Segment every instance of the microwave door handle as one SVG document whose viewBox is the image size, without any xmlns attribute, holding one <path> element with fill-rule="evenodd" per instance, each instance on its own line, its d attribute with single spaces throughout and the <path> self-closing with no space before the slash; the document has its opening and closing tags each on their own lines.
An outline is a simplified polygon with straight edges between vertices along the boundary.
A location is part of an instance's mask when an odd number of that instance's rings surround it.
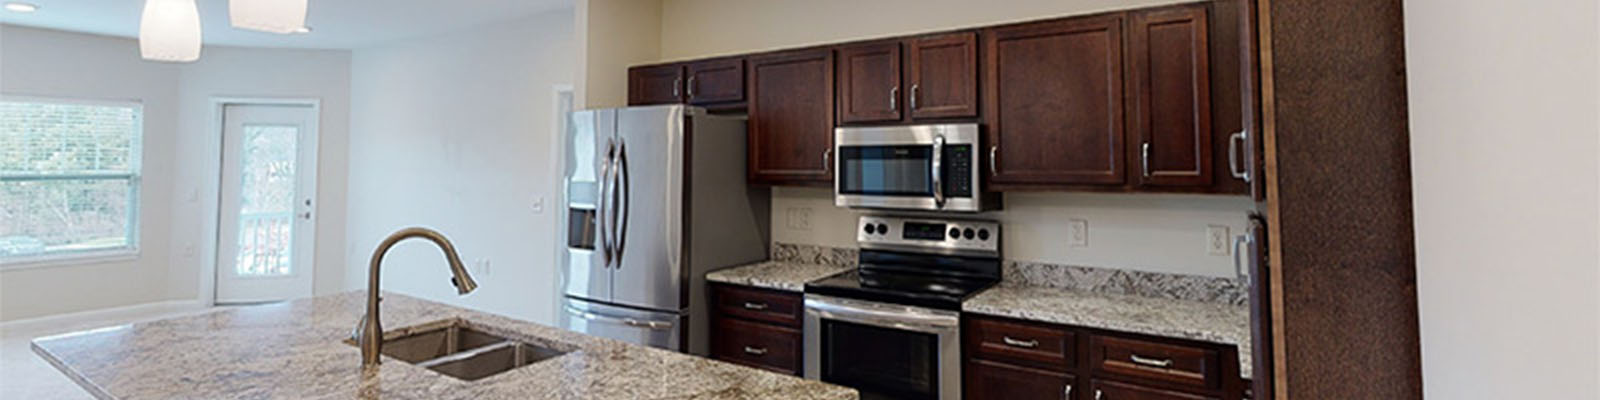
<svg viewBox="0 0 1600 400">
<path fill-rule="evenodd" d="M 931 169 L 932 191 L 936 209 L 940 209 L 944 208 L 945 198 L 942 185 L 943 178 L 942 163 L 942 153 L 945 142 L 945 138 L 942 136 L 935 136 L 933 141 Z"/>
</svg>

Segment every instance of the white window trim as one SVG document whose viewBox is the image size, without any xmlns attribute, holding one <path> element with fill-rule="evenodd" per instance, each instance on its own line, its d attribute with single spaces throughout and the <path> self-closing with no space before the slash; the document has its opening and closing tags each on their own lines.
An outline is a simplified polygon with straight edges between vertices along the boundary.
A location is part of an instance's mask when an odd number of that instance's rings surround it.
<svg viewBox="0 0 1600 400">
<path fill-rule="evenodd" d="M 130 185 L 128 227 L 129 245 L 119 247 L 5 258 L 0 258 L 0 271 L 68 267 L 134 261 L 141 256 L 141 216 L 143 208 L 142 190 L 144 139 L 146 121 L 143 102 L 136 100 L 73 98 L 30 95 L 0 94 L 0 101 L 13 102 L 26 102 L 81 105 L 131 107 L 137 112 L 139 119 L 133 139 L 136 151 L 131 156 L 131 172 L 123 174 L 110 174 L 126 176 L 106 179 L 127 179 Z"/>
</svg>

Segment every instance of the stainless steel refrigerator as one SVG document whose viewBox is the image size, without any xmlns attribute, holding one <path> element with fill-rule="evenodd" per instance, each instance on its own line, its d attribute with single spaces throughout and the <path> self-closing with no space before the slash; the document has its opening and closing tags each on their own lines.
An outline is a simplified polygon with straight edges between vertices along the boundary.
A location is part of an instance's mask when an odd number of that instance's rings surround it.
<svg viewBox="0 0 1600 400">
<path fill-rule="evenodd" d="M 745 119 L 709 115 L 702 109 L 678 105 L 578 111 L 572 114 L 565 144 L 566 247 L 562 255 L 564 299 L 562 319 L 565 328 L 593 335 L 702 355 L 708 353 L 707 299 L 703 277 L 709 270 L 763 260 L 767 255 L 770 200 L 768 188 L 746 186 Z"/>
</svg>

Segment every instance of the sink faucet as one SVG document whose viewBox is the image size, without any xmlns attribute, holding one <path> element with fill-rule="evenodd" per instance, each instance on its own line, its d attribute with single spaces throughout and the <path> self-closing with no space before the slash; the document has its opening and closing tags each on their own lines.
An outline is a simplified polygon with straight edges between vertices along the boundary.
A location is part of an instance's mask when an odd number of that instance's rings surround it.
<svg viewBox="0 0 1600 400">
<path fill-rule="evenodd" d="M 360 348 L 363 368 L 374 366 L 379 363 L 382 341 L 382 330 L 379 318 L 379 272 L 382 259 L 389 249 L 399 242 L 411 238 L 420 238 L 429 240 L 441 248 L 450 266 L 453 277 L 451 281 L 462 296 L 476 289 L 477 285 L 463 265 L 452 243 L 440 233 L 431 229 L 416 227 L 411 227 L 395 232 L 382 241 L 371 256 L 369 267 L 368 297 L 366 305 L 366 314 L 360 321 L 352 334 Z"/>
</svg>

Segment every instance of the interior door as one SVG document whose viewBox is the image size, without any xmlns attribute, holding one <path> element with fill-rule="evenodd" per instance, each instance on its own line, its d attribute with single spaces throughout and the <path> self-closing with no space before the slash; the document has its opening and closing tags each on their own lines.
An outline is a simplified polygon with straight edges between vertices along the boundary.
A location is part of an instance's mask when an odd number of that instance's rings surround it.
<svg viewBox="0 0 1600 400">
<path fill-rule="evenodd" d="M 314 270 L 317 116 L 314 108 L 307 106 L 269 105 L 226 105 L 223 110 L 223 145 L 216 295 L 216 303 L 239 303 L 273 301 L 312 295 Z"/>
<path fill-rule="evenodd" d="M 568 296 L 600 301 L 610 301 L 612 273 L 605 252 L 609 243 L 601 236 L 608 234 L 609 201 L 605 201 L 601 193 L 610 188 L 606 186 L 611 172 L 609 162 L 615 149 L 615 110 L 591 110 L 572 113 L 569 127 L 564 172 L 568 215 L 567 244 L 563 258 L 564 269 L 564 293 Z"/>
<path fill-rule="evenodd" d="M 616 207 L 620 223 L 616 228 L 620 253 L 613 272 L 612 303 L 655 310 L 679 310 L 687 306 L 683 303 L 682 244 L 683 239 L 682 210 L 683 193 L 684 121 L 683 107 L 653 107 L 617 111 L 617 136 L 619 159 L 615 164 L 618 172 L 615 182 L 620 194 Z"/>
</svg>

